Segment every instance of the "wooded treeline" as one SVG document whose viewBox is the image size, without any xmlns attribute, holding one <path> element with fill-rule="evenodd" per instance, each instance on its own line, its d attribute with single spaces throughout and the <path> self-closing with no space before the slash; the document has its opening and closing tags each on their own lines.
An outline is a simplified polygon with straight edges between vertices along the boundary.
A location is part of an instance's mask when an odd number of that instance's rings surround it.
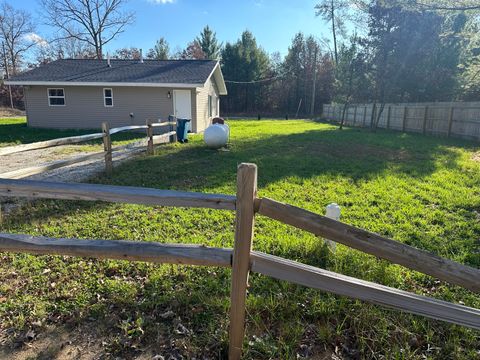
<svg viewBox="0 0 480 360">
<path fill-rule="evenodd" d="M 267 53 L 249 31 L 244 31 L 235 42 L 220 43 L 214 31 L 208 25 L 184 48 L 171 49 L 168 39 L 160 37 L 143 56 L 152 59 L 219 59 L 221 63 L 229 94 L 222 101 L 222 114 L 301 116 L 319 115 L 323 104 L 333 102 L 345 104 L 345 110 L 351 102 L 374 103 L 376 108 L 373 116 L 380 118 L 385 102 L 411 102 L 465 100 L 478 100 L 480 93 L 480 7 L 475 0 L 422 0 L 322 0 L 311 10 L 319 19 L 318 34 L 306 35 L 299 31 L 293 38 L 286 54 Z M 65 0 L 55 1 L 55 12 L 52 11 L 53 1 L 41 0 L 46 16 L 57 31 L 57 36 L 50 39 L 37 36 L 35 23 L 27 12 L 18 10 L 4 1 L 0 18 L 0 39 L 4 45 L 2 68 L 11 75 L 32 67 L 61 58 L 105 58 L 104 46 L 120 35 L 134 20 L 134 14 L 123 11 L 124 0 Z M 139 48 L 132 47 L 119 49 L 110 54 L 113 58 L 132 59 L 141 57 Z M 86 22 L 82 20 L 82 15 L 94 20 Z M 8 93 L 1 97 L 8 104 Z M 57 14 L 63 14 L 61 22 Z"/>
</svg>

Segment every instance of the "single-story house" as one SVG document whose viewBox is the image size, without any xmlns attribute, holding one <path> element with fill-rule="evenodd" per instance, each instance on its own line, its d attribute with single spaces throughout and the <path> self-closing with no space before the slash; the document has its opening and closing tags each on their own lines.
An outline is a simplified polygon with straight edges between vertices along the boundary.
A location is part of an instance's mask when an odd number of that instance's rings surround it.
<svg viewBox="0 0 480 360">
<path fill-rule="evenodd" d="M 5 84 L 24 86 L 24 91 L 28 126 L 34 127 L 68 129 L 77 128 L 100 128 L 102 122 L 108 122 L 111 127 L 130 125 L 144 125 L 147 120 L 167 119 L 170 114 L 180 118 L 192 119 L 191 130 L 195 132 L 202 132 L 211 122 L 212 118 L 220 115 L 220 95 L 226 95 L 227 91 L 219 63 L 212 60 L 122 60 L 60 59 L 10 78 Z"/>
</svg>

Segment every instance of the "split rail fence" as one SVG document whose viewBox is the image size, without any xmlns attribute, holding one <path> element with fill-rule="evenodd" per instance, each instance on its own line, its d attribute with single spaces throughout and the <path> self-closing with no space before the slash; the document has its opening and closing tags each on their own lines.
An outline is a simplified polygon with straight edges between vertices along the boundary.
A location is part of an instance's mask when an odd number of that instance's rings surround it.
<svg viewBox="0 0 480 360">
<path fill-rule="evenodd" d="M 413 103 L 385 104 L 377 127 L 405 132 L 421 133 L 425 135 L 436 135 L 476 140 L 480 140 L 480 102 L 458 102 L 438 103 Z M 373 104 L 351 104 L 346 107 L 344 123 L 349 126 L 358 127 L 372 127 L 372 120 L 379 111 L 380 103 L 374 108 Z M 323 117 L 330 121 L 340 122 L 343 116 L 344 104 L 329 104 L 323 106 Z"/>
<path fill-rule="evenodd" d="M 480 310 L 408 292 L 366 281 L 252 250 L 255 214 L 260 214 L 375 256 L 463 287 L 476 293 L 480 293 L 480 270 L 435 255 L 393 240 L 290 205 L 266 198 L 257 198 L 257 168 L 255 164 L 239 164 L 237 175 L 237 196 L 91 184 L 75 184 L 22 180 L 0 179 L 0 196 L 97 201 L 191 208 L 206 208 L 235 211 L 235 236 L 233 249 L 149 242 L 61 239 L 14 234 L 0 233 L 0 251 L 22 253 L 62 255 L 150 262 L 225 267 L 232 269 L 229 345 L 229 359 L 240 359 L 245 336 L 245 305 L 248 277 L 250 271 L 309 287 L 419 315 L 480 330 Z"/>
<path fill-rule="evenodd" d="M 115 152 L 126 150 L 135 146 L 141 146 L 145 143 L 145 139 L 132 143 L 115 147 L 112 147 L 111 135 L 116 134 L 121 132 L 146 130 L 146 150 L 149 155 L 154 153 L 154 145 L 165 142 L 176 142 L 176 122 L 160 122 L 154 123 L 148 120 L 146 125 L 140 125 L 126 126 L 110 129 L 108 123 L 102 123 L 102 132 L 77 136 L 61 138 L 38 142 L 0 148 L 0 156 L 13 154 L 33 150 L 42 149 L 64 145 L 78 144 L 98 139 L 103 139 L 104 150 L 102 151 L 63 160 L 54 161 L 46 164 L 24 168 L 6 172 L 0 174 L 0 178 L 13 179 L 18 179 L 87 161 L 104 158 L 105 162 L 105 169 L 107 173 L 111 172 L 113 168 L 113 163 L 112 154 Z M 154 135 L 154 129 L 167 126 L 170 128 L 168 132 L 158 135 Z"/>
</svg>

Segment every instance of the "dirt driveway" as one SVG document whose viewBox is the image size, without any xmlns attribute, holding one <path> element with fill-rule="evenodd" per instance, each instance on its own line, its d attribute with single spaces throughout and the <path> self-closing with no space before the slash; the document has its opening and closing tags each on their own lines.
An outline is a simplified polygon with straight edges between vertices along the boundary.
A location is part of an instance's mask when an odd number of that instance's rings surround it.
<svg viewBox="0 0 480 360">
<path fill-rule="evenodd" d="M 0 174 L 19 169 L 46 164 L 55 161 L 64 160 L 73 158 L 91 153 L 92 152 L 78 151 L 79 146 L 71 145 L 34 150 L 0 156 Z M 103 171 L 105 167 L 103 159 L 95 159 L 53 170 L 40 174 L 25 177 L 24 179 L 35 180 L 43 180 L 59 182 L 81 182 Z M 114 152 L 113 157 L 114 165 L 126 160 L 145 151 L 145 145 L 135 142 L 126 149 Z M 94 152 L 101 151 L 101 148 L 96 148 L 91 151 Z"/>
</svg>

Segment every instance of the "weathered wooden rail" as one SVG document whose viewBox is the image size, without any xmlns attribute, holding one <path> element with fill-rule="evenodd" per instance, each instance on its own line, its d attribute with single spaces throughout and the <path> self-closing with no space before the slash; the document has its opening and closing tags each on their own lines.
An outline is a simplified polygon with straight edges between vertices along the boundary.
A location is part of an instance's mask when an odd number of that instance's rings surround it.
<svg viewBox="0 0 480 360">
<path fill-rule="evenodd" d="M 102 123 L 102 133 L 96 133 L 55 139 L 44 141 L 0 148 L 0 156 L 13 154 L 28 151 L 66 145 L 76 144 L 102 138 L 103 139 L 104 151 L 83 155 L 68 159 L 55 161 L 46 164 L 19 169 L 0 174 L 0 178 L 9 179 L 18 179 L 41 173 L 91 160 L 105 158 L 105 170 L 110 173 L 113 168 L 113 164 L 112 153 L 122 151 L 137 146 L 146 146 L 146 150 L 149 155 L 153 154 L 155 144 L 171 141 L 176 141 L 176 122 L 162 122 L 154 123 L 148 120 L 146 125 L 138 125 L 126 126 L 110 129 L 108 123 Z M 137 131 L 140 130 L 146 130 L 147 138 L 136 142 L 115 147 L 112 147 L 111 135 L 128 131 Z M 170 131 L 163 134 L 154 136 L 153 128 L 170 126 Z"/>
<path fill-rule="evenodd" d="M 291 205 L 281 203 L 267 198 L 263 198 L 257 202 L 258 213 L 301 229 L 367 253 L 424 273 L 463 287 L 476 292 L 480 292 L 480 272 L 476 269 L 472 268 L 413 247 L 378 235 L 359 228 L 354 227 Z"/>
<path fill-rule="evenodd" d="M 249 271 L 255 272 L 278 279 L 411 313 L 480 330 L 480 310 L 419 295 L 347 276 L 252 250 L 252 243 L 254 236 L 254 218 L 257 213 L 338 242 L 351 247 L 463 287 L 475 292 L 480 293 L 480 270 L 442 258 L 427 252 L 296 207 L 265 198 L 257 198 L 257 167 L 252 164 L 241 164 L 237 171 L 237 196 L 90 184 L 69 184 L 22 180 L 0 179 L 0 196 L 116 202 L 149 205 L 206 208 L 236 211 L 235 241 L 233 250 L 193 245 L 165 244 L 147 242 L 66 239 L 57 239 L 25 235 L 0 233 L 0 251 L 92 257 L 96 258 L 207 266 L 232 267 L 229 359 L 237 359 L 241 357 L 245 328 L 245 302 Z"/>
</svg>

